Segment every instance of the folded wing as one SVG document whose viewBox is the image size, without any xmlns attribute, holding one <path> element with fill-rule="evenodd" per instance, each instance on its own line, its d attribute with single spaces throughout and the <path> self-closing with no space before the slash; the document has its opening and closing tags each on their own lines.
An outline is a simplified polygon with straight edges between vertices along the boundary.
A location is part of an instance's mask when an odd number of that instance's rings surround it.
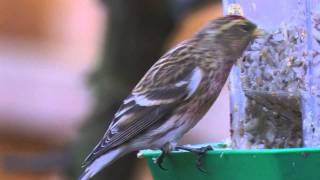
<svg viewBox="0 0 320 180">
<path fill-rule="evenodd" d="M 192 60 L 186 59 L 180 63 L 171 63 L 175 60 L 169 60 L 167 61 L 160 61 L 153 66 L 132 92 L 123 102 L 116 114 L 104 136 L 85 161 L 84 166 L 86 166 L 101 155 L 118 146 L 127 142 L 136 137 L 151 126 L 160 121 L 167 121 L 164 117 L 170 115 L 175 108 L 188 99 L 194 94 L 199 86 L 202 79 L 202 70 L 194 64 Z M 161 81 L 162 78 L 166 78 Z"/>
</svg>

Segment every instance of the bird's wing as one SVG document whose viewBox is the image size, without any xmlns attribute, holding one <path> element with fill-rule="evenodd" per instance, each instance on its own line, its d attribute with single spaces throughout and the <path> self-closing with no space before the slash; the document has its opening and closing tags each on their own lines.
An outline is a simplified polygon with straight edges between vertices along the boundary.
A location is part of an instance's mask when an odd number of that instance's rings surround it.
<svg viewBox="0 0 320 180">
<path fill-rule="evenodd" d="M 116 114 L 107 131 L 102 139 L 85 161 L 84 166 L 108 151 L 132 139 L 155 123 L 160 121 L 182 102 L 189 99 L 196 91 L 202 79 L 202 70 L 194 64 L 191 59 L 185 59 L 178 64 L 173 62 L 175 60 L 171 53 L 171 57 L 163 56 L 168 60 L 159 61 L 151 68 L 132 92 L 123 102 Z"/>
</svg>

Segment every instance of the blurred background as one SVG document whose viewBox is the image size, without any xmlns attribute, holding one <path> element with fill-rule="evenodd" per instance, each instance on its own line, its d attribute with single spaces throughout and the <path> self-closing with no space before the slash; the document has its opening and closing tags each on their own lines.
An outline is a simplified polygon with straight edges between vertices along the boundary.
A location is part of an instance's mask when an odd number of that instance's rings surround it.
<svg viewBox="0 0 320 180">
<path fill-rule="evenodd" d="M 122 100 L 130 91 L 147 70 L 165 51 L 179 42 L 189 37 L 209 20 L 222 15 L 220 0 L 142 0 L 138 1 L 122 0 L 0 0 L 0 142 L 0 180 L 59 180 L 76 179 L 81 170 L 81 163 L 99 140 Z M 218 100 L 200 123 L 182 139 L 182 144 L 212 142 L 226 139 L 228 135 L 229 123 L 229 103 L 227 86 L 225 87 Z M 134 152 L 107 168 L 93 179 L 124 180 L 151 180 L 152 178 L 143 160 L 137 158 Z"/>
</svg>

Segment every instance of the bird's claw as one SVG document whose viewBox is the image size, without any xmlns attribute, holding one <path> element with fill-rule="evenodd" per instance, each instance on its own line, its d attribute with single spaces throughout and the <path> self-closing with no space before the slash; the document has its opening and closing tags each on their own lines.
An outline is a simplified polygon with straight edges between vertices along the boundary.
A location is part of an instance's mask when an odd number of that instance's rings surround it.
<svg viewBox="0 0 320 180">
<path fill-rule="evenodd" d="M 154 163 L 158 165 L 159 168 L 165 171 L 169 170 L 163 167 L 163 161 L 167 153 L 165 150 L 161 149 L 161 153 L 160 156 L 155 159 L 154 158 Z"/>
<path fill-rule="evenodd" d="M 177 146 L 176 149 L 179 150 L 183 150 L 191 152 L 197 155 L 196 156 L 195 164 L 198 170 L 204 173 L 208 173 L 207 172 L 203 167 L 203 157 L 206 153 L 207 151 L 212 150 L 214 149 L 212 147 L 208 145 L 208 146 L 203 147 L 199 148 L 195 148 L 183 146 Z"/>
<path fill-rule="evenodd" d="M 206 147 L 202 147 L 198 149 L 198 152 L 195 152 L 197 156 L 196 157 L 196 166 L 198 169 L 200 171 L 204 173 L 208 173 L 207 172 L 203 167 L 203 157 L 206 153 L 207 151 L 212 150 L 214 149 L 210 146 L 204 146 Z"/>
</svg>

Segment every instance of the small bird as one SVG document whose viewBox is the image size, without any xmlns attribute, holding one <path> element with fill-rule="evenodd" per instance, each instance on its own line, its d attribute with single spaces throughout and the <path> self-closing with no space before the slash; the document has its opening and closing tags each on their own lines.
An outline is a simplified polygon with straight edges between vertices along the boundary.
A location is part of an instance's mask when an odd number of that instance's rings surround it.
<svg viewBox="0 0 320 180">
<path fill-rule="evenodd" d="M 255 24 L 241 16 L 235 15 L 228 15 L 211 21 L 192 37 L 187 40 L 182 42 L 166 53 L 151 67 L 125 100 L 116 113 L 109 127 L 103 137 L 91 153 L 85 160 L 83 166 L 85 169 L 79 180 L 86 180 L 92 177 L 103 168 L 109 165 L 116 160 L 130 152 L 146 149 L 162 149 L 162 154 L 157 160 L 160 166 L 164 155 L 175 149 L 177 143 L 181 137 L 198 123 L 215 101 L 227 79 L 232 66 L 242 54 L 249 44 L 260 32 Z"/>
</svg>

